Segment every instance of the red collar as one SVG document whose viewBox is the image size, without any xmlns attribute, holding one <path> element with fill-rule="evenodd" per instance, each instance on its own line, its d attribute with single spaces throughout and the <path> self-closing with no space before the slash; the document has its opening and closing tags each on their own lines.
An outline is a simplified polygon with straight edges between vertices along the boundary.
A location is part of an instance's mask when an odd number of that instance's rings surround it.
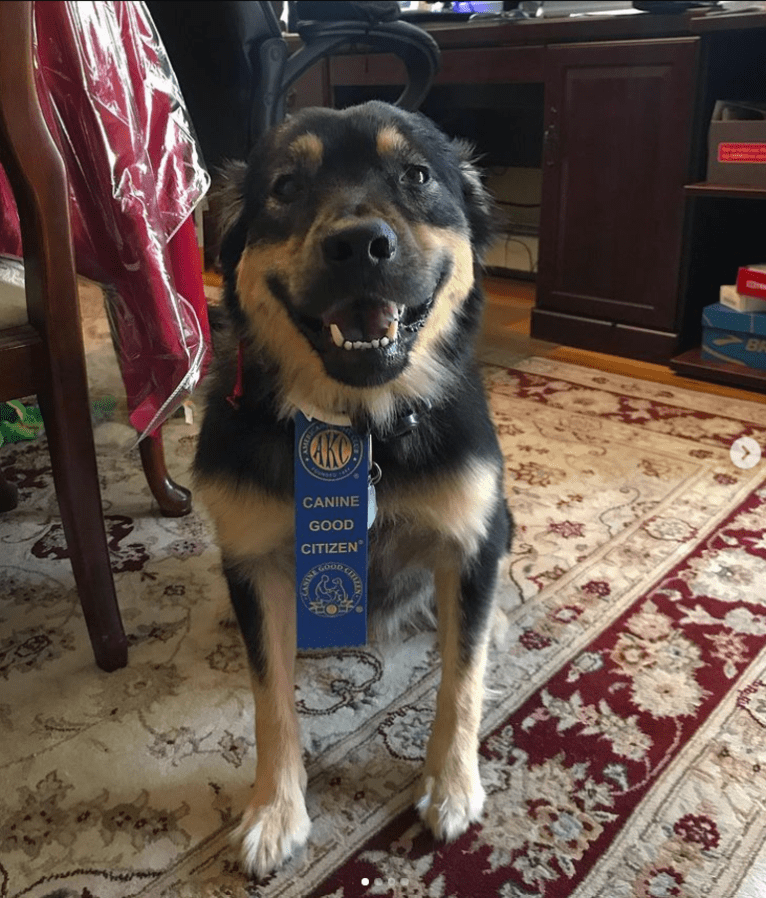
<svg viewBox="0 0 766 898">
<path fill-rule="evenodd" d="M 236 379 L 233 391 L 226 399 L 234 409 L 239 409 L 240 400 L 243 395 L 243 344 L 241 339 L 238 344 L 237 357 L 237 370 Z"/>
</svg>

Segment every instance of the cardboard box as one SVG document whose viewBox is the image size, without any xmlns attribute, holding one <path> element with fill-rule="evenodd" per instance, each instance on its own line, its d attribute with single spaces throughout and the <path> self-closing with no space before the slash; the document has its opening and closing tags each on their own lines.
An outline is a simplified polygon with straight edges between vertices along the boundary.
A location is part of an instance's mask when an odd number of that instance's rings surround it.
<svg viewBox="0 0 766 898">
<path fill-rule="evenodd" d="M 766 299 L 766 265 L 751 265 L 739 267 L 736 285 L 737 291 L 741 294 L 746 296 L 757 297 Z"/>
<path fill-rule="evenodd" d="M 703 313 L 703 335 L 701 353 L 703 359 L 728 362 L 751 368 L 766 369 L 766 314 L 739 312 L 718 303 L 705 307 Z"/>
<path fill-rule="evenodd" d="M 720 289 L 719 298 L 720 303 L 725 306 L 741 312 L 745 312 L 766 313 L 766 298 L 761 298 L 744 295 L 737 291 L 736 285 L 721 285 Z"/>
<path fill-rule="evenodd" d="M 709 144 L 707 181 L 714 184 L 766 187 L 766 106 L 753 103 L 718 101 L 715 105 L 709 129 Z"/>
</svg>

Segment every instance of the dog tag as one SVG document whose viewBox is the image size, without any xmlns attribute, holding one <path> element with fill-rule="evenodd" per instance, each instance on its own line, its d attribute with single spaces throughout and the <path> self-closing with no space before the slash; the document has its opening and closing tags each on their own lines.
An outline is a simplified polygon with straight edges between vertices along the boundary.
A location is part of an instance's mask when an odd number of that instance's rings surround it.
<svg viewBox="0 0 766 898">
<path fill-rule="evenodd" d="M 369 442 L 351 428 L 308 418 L 300 412 L 295 417 L 295 535 L 298 648 L 306 649 L 365 645 L 367 625 L 367 531 L 370 518 L 370 486 L 374 504 L 374 486 L 369 475 Z"/>
<path fill-rule="evenodd" d="M 371 477 L 368 481 L 368 513 L 367 526 L 368 530 L 373 526 L 377 513 L 376 489 Z"/>
<path fill-rule="evenodd" d="M 367 438 L 368 460 L 369 467 L 368 484 L 368 520 L 367 524 L 368 530 L 373 526 L 377 513 L 376 485 L 380 480 L 382 473 L 379 465 L 372 460 L 372 437 L 370 433 Z"/>
</svg>

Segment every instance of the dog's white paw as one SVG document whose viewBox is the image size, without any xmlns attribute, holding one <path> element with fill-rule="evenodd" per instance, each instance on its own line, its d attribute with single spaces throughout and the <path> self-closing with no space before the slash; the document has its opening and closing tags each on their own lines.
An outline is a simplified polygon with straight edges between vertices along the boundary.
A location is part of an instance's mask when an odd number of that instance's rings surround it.
<svg viewBox="0 0 766 898">
<path fill-rule="evenodd" d="M 437 775 L 430 775 L 425 771 L 416 790 L 415 804 L 421 818 L 437 839 L 448 841 L 455 839 L 467 830 L 469 826 L 480 818 L 486 796 L 477 770 L 457 776 L 442 772 Z"/>
<path fill-rule="evenodd" d="M 268 805 L 251 805 L 245 812 L 241 823 L 234 834 L 234 839 L 241 843 L 241 858 L 246 873 L 261 879 L 276 869 L 307 841 L 311 825 L 302 792 L 298 791 L 295 795 L 278 797 Z"/>
</svg>

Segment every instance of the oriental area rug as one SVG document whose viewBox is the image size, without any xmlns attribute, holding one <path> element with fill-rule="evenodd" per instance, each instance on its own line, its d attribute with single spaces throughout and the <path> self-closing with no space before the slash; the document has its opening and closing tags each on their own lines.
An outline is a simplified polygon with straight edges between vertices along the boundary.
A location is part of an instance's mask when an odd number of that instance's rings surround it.
<svg viewBox="0 0 766 898">
<path fill-rule="evenodd" d="M 308 847 L 260 884 L 243 877 L 229 838 L 246 803 L 254 771 L 253 711 L 245 654 L 230 614 L 219 559 L 202 507 L 183 519 L 162 519 L 151 501 L 131 433 L 115 415 L 95 426 L 104 503 L 117 590 L 130 642 L 129 667 L 107 675 L 94 666 L 68 563 L 44 438 L 2 447 L 2 468 L 20 490 L 20 507 L 0 518 L 0 890 L 2 898 L 478 898 L 763 898 L 766 885 L 766 460 L 747 470 L 733 465 L 728 448 L 741 435 L 766 445 L 766 406 L 688 391 L 534 357 L 509 368 L 487 364 L 484 372 L 505 456 L 507 492 L 518 530 L 501 589 L 481 732 L 481 777 L 488 796 L 483 818 L 453 844 L 435 844 L 411 807 L 411 790 L 421 767 L 440 674 L 432 631 L 406 633 L 391 645 L 300 655 L 295 696 L 303 729 L 312 833 Z M 169 470 L 186 483 L 198 424 L 174 418 L 164 428 Z M 92 320 L 88 325 L 91 380 L 102 391 L 110 376 L 97 342 L 107 331 Z"/>
</svg>

